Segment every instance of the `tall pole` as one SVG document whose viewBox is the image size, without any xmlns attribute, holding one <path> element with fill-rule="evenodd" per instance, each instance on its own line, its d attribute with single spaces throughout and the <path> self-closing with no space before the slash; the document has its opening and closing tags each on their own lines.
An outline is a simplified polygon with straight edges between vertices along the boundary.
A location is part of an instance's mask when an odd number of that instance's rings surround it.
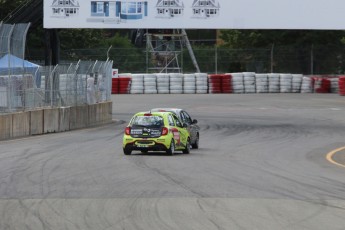
<svg viewBox="0 0 345 230">
<path fill-rule="evenodd" d="M 314 48 L 314 46 L 312 43 L 311 50 L 311 55 L 310 53 L 311 57 L 311 61 L 310 65 L 311 63 L 310 68 L 311 68 L 310 71 L 311 75 L 313 75 L 314 63 L 314 50 L 313 52 Z"/>
<path fill-rule="evenodd" d="M 149 38 L 148 29 L 146 29 L 146 73 L 148 73 L 148 70 L 149 66 L 148 68 L 149 62 L 149 52 L 148 54 L 149 50 L 149 44 L 150 40 Z"/>
<path fill-rule="evenodd" d="M 273 73 L 274 67 L 274 44 L 272 44 L 271 51 L 271 73 Z"/>
<path fill-rule="evenodd" d="M 215 74 L 218 74 L 218 70 L 217 65 L 218 67 L 218 57 L 217 44 L 215 46 Z"/>
</svg>

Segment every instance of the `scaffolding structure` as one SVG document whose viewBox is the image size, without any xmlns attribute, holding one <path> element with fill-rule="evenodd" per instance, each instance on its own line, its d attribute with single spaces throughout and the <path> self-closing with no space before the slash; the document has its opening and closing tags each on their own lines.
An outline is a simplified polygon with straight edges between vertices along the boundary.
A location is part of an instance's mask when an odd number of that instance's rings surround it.
<svg viewBox="0 0 345 230">
<path fill-rule="evenodd" d="M 147 60 L 148 67 L 147 72 L 172 73 L 183 73 L 183 51 L 185 46 L 193 62 L 196 72 L 200 73 L 200 70 L 195 57 L 186 32 L 183 28 L 179 30 L 167 30 L 159 31 L 151 33 L 151 31 L 147 31 L 146 36 Z"/>
</svg>

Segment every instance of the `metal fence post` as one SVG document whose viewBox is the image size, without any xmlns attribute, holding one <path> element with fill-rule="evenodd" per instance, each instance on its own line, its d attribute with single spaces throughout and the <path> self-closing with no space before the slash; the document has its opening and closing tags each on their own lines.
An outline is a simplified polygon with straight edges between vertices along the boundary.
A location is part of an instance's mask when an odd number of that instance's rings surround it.
<svg viewBox="0 0 345 230">
<path fill-rule="evenodd" d="M 311 75 L 313 75 L 314 63 L 314 46 L 312 43 L 311 47 L 311 51 L 310 56 L 311 54 L 310 58 L 311 56 L 311 60 L 310 71 Z"/>
<path fill-rule="evenodd" d="M 49 79 L 50 83 L 50 105 L 52 109 L 53 107 L 53 81 L 54 81 L 53 77 L 55 73 L 56 69 L 58 66 L 57 64 L 53 69 L 51 73 L 50 74 L 49 78 L 50 80 Z"/>
<path fill-rule="evenodd" d="M 218 74 L 218 54 L 217 43 L 215 46 L 215 74 Z"/>
<path fill-rule="evenodd" d="M 271 49 L 271 61 L 270 59 L 271 65 L 271 73 L 273 73 L 274 69 L 274 44 L 272 44 Z"/>
</svg>

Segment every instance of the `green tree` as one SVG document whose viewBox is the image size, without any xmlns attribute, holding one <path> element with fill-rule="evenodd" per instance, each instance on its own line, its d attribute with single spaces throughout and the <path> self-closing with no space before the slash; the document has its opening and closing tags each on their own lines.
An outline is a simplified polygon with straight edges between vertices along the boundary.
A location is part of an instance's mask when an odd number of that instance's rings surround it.
<svg viewBox="0 0 345 230">
<path fill-rule="evenodd" d="M 312 65 L 315 73 L 335 73 L 342 72 L 344 68 L 343 63 L 345 63 L 344 51 L 345 31 L 340 31 L 300 30 L 223 30 L 220 37 L 223 41 L 223 48 L 231 49 L 231 52 L 235 52 L 234 49 L 247 49 L 249 53 L 238 55 L 237 63 L 247 63 L 255 64 L 259 58 L 257 54 L 265 59 L 262 70 L 266 71 L 270 71 L 270 60 L 271 52 L 267 52 L 266 57 L 262 57 L 264 49 L 273 51 L 274 61 L 274 70 L 282 72 L 289 72 L 310 73 Z M 259 65 L 262 65 L 262 60 Z"/>
<path fill-rule="evenodd" d="M 0 0 L 0 9 L 1 7 L 0 14 L 0 21 L 1 21 L 6 17 L 14 10 L 20 5 L 26 1 L 24 0 Z"/>
</svg>

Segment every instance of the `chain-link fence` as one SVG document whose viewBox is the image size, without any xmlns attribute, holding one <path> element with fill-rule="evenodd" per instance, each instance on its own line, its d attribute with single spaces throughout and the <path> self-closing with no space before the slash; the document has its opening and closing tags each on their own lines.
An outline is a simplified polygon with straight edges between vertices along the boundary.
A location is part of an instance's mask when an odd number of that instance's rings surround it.
<svg viewBox="0 0 345 230">
<path fill-rule="evenodd" d="M 5 71 L 0 71 L 0 113 L 29 110 L 47 106 L 52 107 L 56 107 L 75 106 L 87 104 L 93 104 L 104 101 L 110 101 L 111 92 L 112 61 L 80 61 L 80 62 L 67 65 L 45 66 L 37 66 L 30 68 L 15 69 L 15 73 L 10 67 Z"/>
<path fill-rule="evenodd" d="M 307 75 L 320 74 L 343 74 L 345 71 L 345 47 L 340 47 L 329 45 L 310 45 L 301 47 L 295 46 L 272 46 L 265 48 L 232 49 L 228 48 L 213 46 L 197 46 L 192 43 L 193 51 L 201 71 L 205 73 L 249 72 L 264 73 L 276 72 L 281 73 L 298 73 Z M 151 51 L 144 48 L 112 48 L 109 50 L 105 48 L 103 49 L 85 49 L 61 50 L 61 60 L 68 61 L 79 60 L 96 60 L 109 58 L 114 61 L 114 67 L 119 69 L 121 73 L 145 73 L 152 72 L 154 63 Z M 179 54 L 179 64 L 183 73 L 192 73 L 197 72 L 186 48 L 182 48 L 182 50 Z M 32 60 L 42 60 L 42 52 L 32 50 L 28 58 Z"/>
</svg>

